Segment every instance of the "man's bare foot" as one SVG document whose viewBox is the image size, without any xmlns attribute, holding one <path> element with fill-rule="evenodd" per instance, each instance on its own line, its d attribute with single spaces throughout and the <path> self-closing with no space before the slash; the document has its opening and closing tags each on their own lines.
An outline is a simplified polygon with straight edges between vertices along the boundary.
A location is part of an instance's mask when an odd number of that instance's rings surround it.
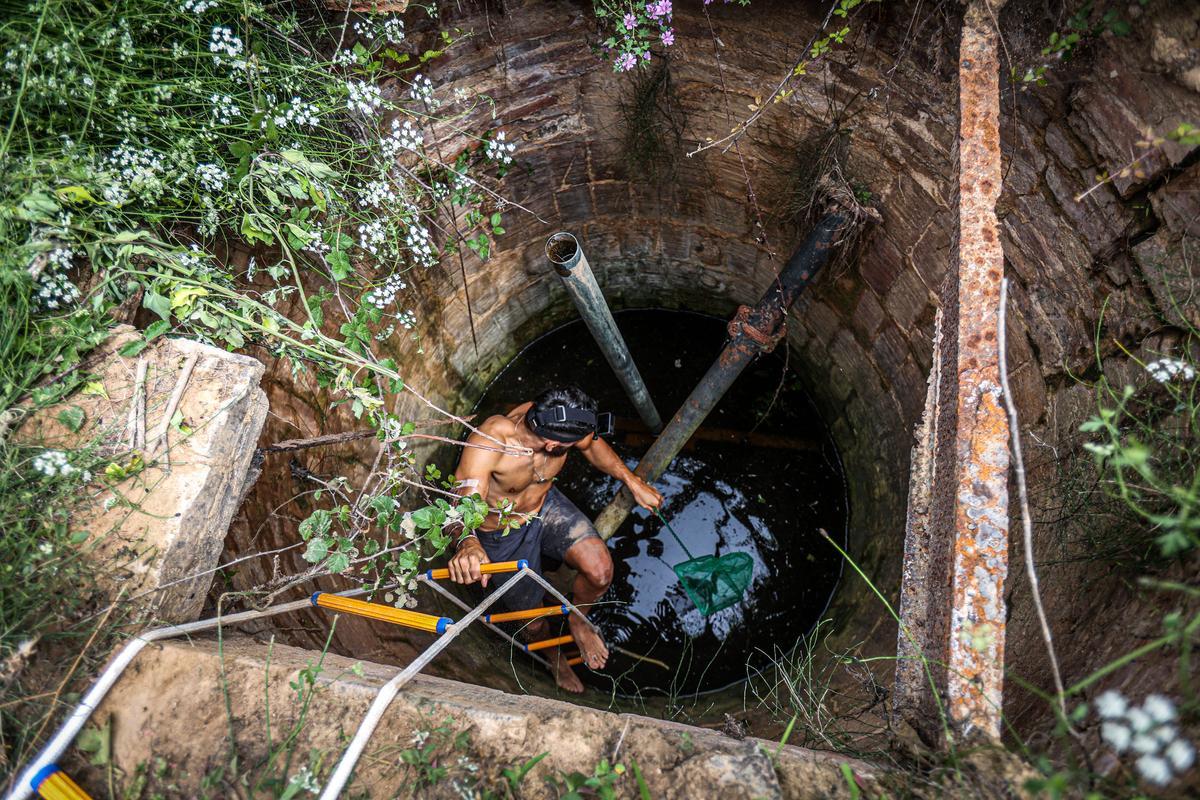
<svg viewBox="0 0 1200 800">
<path fill-rule="evenodd" d="M 597 671 L 605 666 L 609 653 L 608 649 L 602 639 L 581 614 L 571 613 L 568 617 L 569 627 L 583 660 L 582 665 Z"/>
<path fill-rule="evenodd" d="M 557 685 L 565 691 L 575 694 L 583 693 L 584 687 L 581 681 L 567 661 L 567 657 L 560 652 L 552 660 L 552 668 Z"/>
</svg>

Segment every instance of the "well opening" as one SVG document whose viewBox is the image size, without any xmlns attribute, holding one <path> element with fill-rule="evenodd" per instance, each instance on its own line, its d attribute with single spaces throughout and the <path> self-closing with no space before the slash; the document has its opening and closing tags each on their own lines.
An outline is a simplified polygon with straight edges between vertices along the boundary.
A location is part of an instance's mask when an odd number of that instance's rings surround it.
<svg viewBox="0 0 1200 800">
<path fill-rule="evenodd" d="M 834 444 L 786 356 L 772 353 L 748 369 L 656 485 L 667 499 L 662 509 L 683 542 L 676 542 L 658 519 L 638 508 L 608 541 L 615 568 L 613 585 L 592 614 L 611 644 L 665 663 L 669 668 L 616 652 L 603 674 L 589 675 L 596 688 L 630 696 L 650 692 L 685 694 L 716 690 L 741 681 L 768 664 L 777 647 L 786 650 L 811 629 L 827 606 L 841 574 L 842 559 L 818 532 L 823 528 L 844 545 L 848 507 L 840 459 Z M 479 418 L 501 413 L 550 386 L 576 382 L 619 419 L 610 443 L 631 469 L 653 437 L 640 423 L 583 323 L 575 320 L 529 343 L 496 377 L 475 409 Z M 616 320 L 655 401 L 668 413 L 679 406 L 722 348 L 726 334 L 724 319 L 689 312 L 652 309 L 619 313 Z M 754 580 L 741 603 L 705 618 L 687 596 L 671 567 L 692 557 L 736 552 L 745 552 L 754 559 Z M 556 486 L 593 519 L 619 489 L 619 482 L 571 455 Z"/>
</svg>

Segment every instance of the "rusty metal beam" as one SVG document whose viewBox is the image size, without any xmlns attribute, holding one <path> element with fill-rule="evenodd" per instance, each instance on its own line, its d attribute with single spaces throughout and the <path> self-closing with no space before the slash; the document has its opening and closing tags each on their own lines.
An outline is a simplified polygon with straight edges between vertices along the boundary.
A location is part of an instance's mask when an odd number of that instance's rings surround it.
<svg viewBox="0 0 1200 800">
<path fill-rule="evenodd" d="M 954 233 L 956 258 L 942 290 L 930 388 L 912 466 L 901 597 L 901 629 L 898 655 L 906 662 L 897 668 L 894 707 L 930 743 L 944 743 L 946 733 L 957 739 L 998 739 L 1001 735 L 1008 537 L 1008 422 L 1002 403 L 999 376 L 999 303 L 1004 260 L 995 208 L 1002 184 L 999 117 L 1000 81 L 998 14 L 1005 0 L 971 0 L 965 11 L 959 54 L 958 216 Z"/>
<path fill-rule="evenodd" d="M 996 740 L 1001 736 L 1005 624 L 1004 584 L 1007 576 L 1009 431 L 999 383 L 998 317 L 1004 260 L 995 208 L 1001 190 L 999 33 L 995 20 L 1005 0 L 976 0 L 967 7 L 960 48 L 959 253 L 957 358 L 958 372 L 956 452 L 958 462 L 954 511 L 955 530 L 947 687 L 950 719 L 961 737 L 979 734 Z"/>
</svg>

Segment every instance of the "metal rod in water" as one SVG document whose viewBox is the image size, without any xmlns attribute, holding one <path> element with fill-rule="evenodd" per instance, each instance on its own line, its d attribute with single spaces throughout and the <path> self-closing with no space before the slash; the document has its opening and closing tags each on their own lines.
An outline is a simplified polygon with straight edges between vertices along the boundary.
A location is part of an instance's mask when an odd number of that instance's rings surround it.
<svg viewBox="0 0 1200 800">
<path fill-rule="evenodd" d="M 655 433 L 663 429 L 662 420 L 623 339 L 586 258 L 574 236 L 566 232 L 560 232 L 550 236 L 546 243 L 546 254 L 583 319 L 646 427 Z"/>
<path fill-rule="evenodd" d="M 772 350 L 783 333 L 783 321 L 787 310 L 832 254 L 836 236 L 847 223 L 847 217 L 832 212 L 820 221 L 804 243 L 797 249 L 766 293 L 755 307 L 742 306 L 729 324 L 730 339 L 717 359 L 640 461 L 635 473 L 645 481 L 653 481 L 660 476 L 749 363 L 760 353 Z M 595 526 L 603 539 L 610 538 L 634 507 L 633 497 L 625 487 L 618 494 L 595 520 Z"/>
</svg>

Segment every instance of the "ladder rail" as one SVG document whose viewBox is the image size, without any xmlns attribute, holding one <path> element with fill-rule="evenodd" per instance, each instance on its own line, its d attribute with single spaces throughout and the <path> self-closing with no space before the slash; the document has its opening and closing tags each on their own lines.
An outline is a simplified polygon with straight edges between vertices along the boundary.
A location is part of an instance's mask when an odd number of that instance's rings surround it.
<svg viewBox="0 0 1200 800">
<path fill-rule="evenodd" d="M 386 710 L 401 688 L 419 673 L 459 635 L 463 632 L 493 604 L 528 575 L 537 575 L 526 565 L 521 568 L 513 578 L 486 597 L 469 613 L 455 624 L 449 626 L 449 630 L 399 673 L 381 687 L 355 734 L 330 777 L 320 796 L 320 800 L 336 800 L 340 796 L 374 731 Z"/>
</svg>

